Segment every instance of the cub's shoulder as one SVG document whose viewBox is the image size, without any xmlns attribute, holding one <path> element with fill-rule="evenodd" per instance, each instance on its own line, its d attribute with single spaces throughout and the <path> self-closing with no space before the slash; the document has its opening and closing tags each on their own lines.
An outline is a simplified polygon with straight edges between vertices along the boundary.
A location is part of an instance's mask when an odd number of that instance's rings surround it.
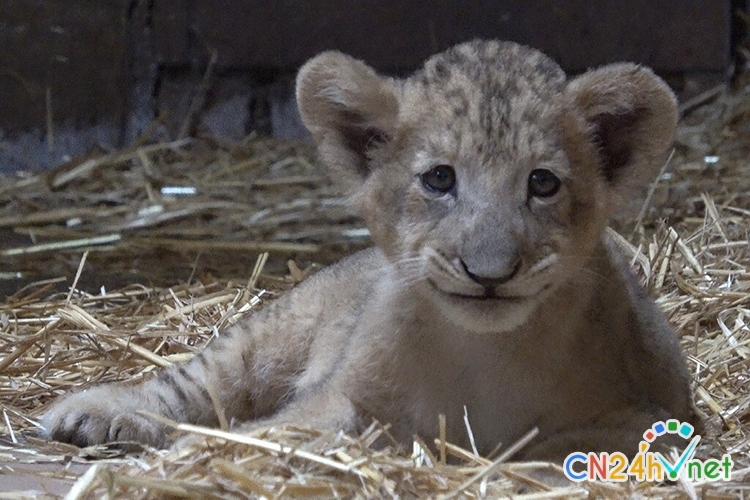
<svg viewBox="0 0 750 500">
<path fill-rule="evenodd" d="M 315 273 L 292 290 L 284 294 L 271 305 L 272 310 L 284 311 L 283 315 L 298 316 L 308 315 L 317 317 L 316 321 L 325 321 L 327 317 L 343 314 L 345 310 L 356 309 L 364 303 L 376 285 L 382 278 L 388 265 L 386 257 L 380 249 L 373 247 L 355 253 Z"/>
</svg>

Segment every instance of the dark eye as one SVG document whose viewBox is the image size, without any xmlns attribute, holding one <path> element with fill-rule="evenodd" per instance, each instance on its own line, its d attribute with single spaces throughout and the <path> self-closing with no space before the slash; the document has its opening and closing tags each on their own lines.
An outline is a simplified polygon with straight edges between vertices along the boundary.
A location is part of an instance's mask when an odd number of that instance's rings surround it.
<svg viewBox="0 0 750 500">
<path fill-rule="evenodd" d="M 558 192 L 561 185 L 561 180 L 553 173 L 549 170 L 545 169 L 536 169 L 531 172 L 528 181 L 528 191 L 530 196 L 539 197 L 550 197 L 554 195 Z"/>
<path fill-rule="evenodd" d="M 456 179 L 455 170 L 450 165 L 437 165 L 426 172 L 420 175 L 420 179 L 423 185 L 427 190 L 435 192 L 444 193 L 451 191 L 455 187 Z"/>
</svg>

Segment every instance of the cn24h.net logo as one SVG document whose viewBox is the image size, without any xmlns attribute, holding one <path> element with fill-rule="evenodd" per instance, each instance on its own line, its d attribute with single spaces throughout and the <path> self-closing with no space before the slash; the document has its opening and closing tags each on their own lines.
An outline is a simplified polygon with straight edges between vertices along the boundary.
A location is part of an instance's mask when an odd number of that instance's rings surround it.
<svg viewBox="0 0 750 500">
<path fill-rule="evenodd" d="M 687 423 L 672 419 L 665 422 L 657 422 L 643 434 L 643 439 L 639 444 L 639 451 L 631 462 L 623 453 L 589 453 L 575 452 L 568 455 L 564 462 L 564 472 L 567 477 L 575 482 L 590 481 L 605 481 L 622 482 L 632 479 L 640 482 L 647 481 L 651 482 L 677 479 L 684 469 L 687 479 L 706 481 L 731 480 L 731 470 L 734 465 L 729 454 L 725 454 L 721 460 L 713 459 L 701 460 L 693 458 L 701 437 L 697 434 L 693 436 L 694 427 Z M 651 443 L 658 437 L 666 434 L 676 434 L 689 442 L 675 463 L 668 460 L 659 452 L 648 452 Z"/>
</svg>

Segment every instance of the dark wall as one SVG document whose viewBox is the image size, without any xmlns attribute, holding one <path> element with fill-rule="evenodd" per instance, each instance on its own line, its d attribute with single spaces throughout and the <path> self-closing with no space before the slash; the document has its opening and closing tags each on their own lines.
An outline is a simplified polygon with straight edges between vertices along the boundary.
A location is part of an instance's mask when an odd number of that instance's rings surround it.
<svg viewBox="0 0 750 500">
<path fill-rule="evenodd" d="M 105 2 L 79 1 L 27 1 L 7 0 L 0 3 L 0 117 L 0 129 L 23 129 L 44 124 L 47 116 L 47 89 L 51 92 L 52 107 L 56 120 L 65 119 L 78 126 L 93 124 L 103 118 L 122 117 L 124 112 L 123 91 L 128 85 L 127 7 L 130 3 L 126 0 L 109 0 Z"/>
<path fill-rule="evenodd" d="M 662 72 L 695 71 L 722 71 L 728 64 L 729 46 L 730 2 L 718 0 L 609 0 L 594 2 L 590 0 L 479 0 L 457 1 L 415 0 L 398 2 L 351 0 L 240 2 L 236 0 L 161 0 L 153 6 L 157 53 L 169 64 L 187 64 L 201 57 L 207 48 L 215 48 L 219 52 L 218 68 L 295 67 L 322 50 L 338 49 L 364 59 L 386 70 L 414 67 L 429 55 L 462 41 L 476 37 L 508 39 L 528 44 L 549 54 L 568 70 L 581 71 L 591 66 L 618 60 L 631 60 L 646 64 Z"/>
<path fill-rule="evenodd" d="M 300 133 L 288 83 L 297 66 L 309 57 L 324 49 L 339 49 L 361 57 L 382 70 L 402 72 L 419 65 L 425 57 L 455 43 L 477 37 L 509 39 L 532 45 L 550 54 L 570 72 L 616 60 L 630 60 L 644 63 L 663 73 L 725 73 L 730 61 L 731 0 L 603 0 L 595 3 L 589 0 L 415 0 L 398 2 L 354 0 L 269 1 L 215 0 L 2 0 L 0 10 L 0 170 L 45 168 L 97 145 L 111 148 L 129 143 L 160 115 L 165 138 L 196 130 L 231 137 L 243 136 L 251 128 L 295 136 Z M 207 63 L 214 52 L 216 62 L 204 82 Z"/>
</svg>

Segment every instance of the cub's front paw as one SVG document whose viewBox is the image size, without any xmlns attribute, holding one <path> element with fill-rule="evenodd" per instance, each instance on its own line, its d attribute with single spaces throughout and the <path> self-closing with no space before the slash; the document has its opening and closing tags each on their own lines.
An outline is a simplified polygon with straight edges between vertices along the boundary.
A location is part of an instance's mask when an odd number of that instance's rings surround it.
<svg viewBox="0 0 750 500">
<path fill-rule="evenodd" d="M 166 428 L 156 421 L 138 413 L 140 407 L 136 398 L 128 401 L 124 394 L 118 394 L 120 388 L 97 387 L 86 391 L 69 395 L 55 402 L 41 418 L 41 423 L 47 438 L 72 444 L 82 447 L 110 442 L 134 441 L 157 447 L 163 447 L 166 440 Z"/>
</svg>

